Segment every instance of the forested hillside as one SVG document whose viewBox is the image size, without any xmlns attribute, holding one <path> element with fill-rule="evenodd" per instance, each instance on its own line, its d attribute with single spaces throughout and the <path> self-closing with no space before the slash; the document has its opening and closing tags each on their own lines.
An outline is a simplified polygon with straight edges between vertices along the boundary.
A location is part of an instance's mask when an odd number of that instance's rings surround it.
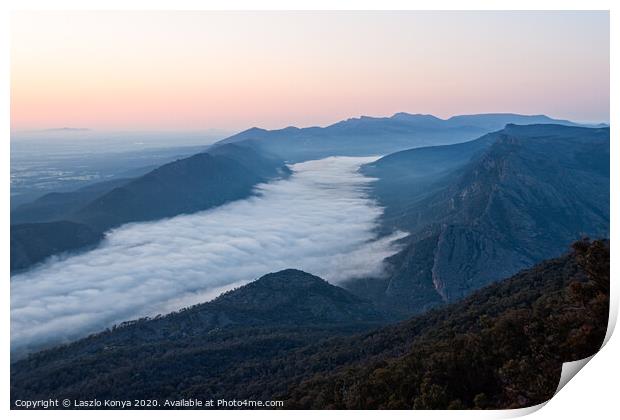
<svg viewBox="0 0 620 420">
<path fill-rule="evenodd" d="M 107 230 L 131 222 L 149 221 L 209 209 L 232 201 L 250 196 L 255 185 L 282 176 L 287 176 L 290 172 L 282 160 L 247 147 L 230 144 L 212 148 L 209 152 L 201 153 L 163 165 L 135 179 L 96 184 L 75 192 L 44 196 L 35 202 L 19 207 L 11 213 L 14 221 L 26 220 L 30 223 L 15 223 L 11 225 L 11 271 L 27 268 L 54 254 L 78 251 L 86 245 L 96 245 Z M 56 239 L 48 236 L 52 226 Z"/>
<path fill-rule="evenodd" d="M 601 345 L 607 326 L 609 294 L 609 244 L 605 241 L 581 241 L 576 243 L 572 252 L 564 257 L 551 260 L 481 290 L 462 301 L 400 323 L 359 334 L 360 329 L 372 328 L 372 322 L 385 322 L 368 304 L 314 277 L 295 270 L 287 270 L 230 293 L 211 303 L 159 319 L 138 321 L 66 346 L 34 354 L 11 365 L 12 400 L 42 398 L 51 394 L 64 398 L 170 398 L 283 399 L 287 408 L 500 408 L 529 406 L 551 398 L 557 385 L 562 363 L 592 355 Z M 202 315 L 220 313 L 215 319 L 223 320 L 243 306 L 254 314 L 249 319 L 263 319 L 259 325 L 231 320 L 212 324 Z M 274 308 L 261 295 L 275 283 L 288 286 Z M 299 309 L 315 301 L 309 313 Z M 280 318 L 257 314 L 281 313 Z M 301 285 L 302 292 L 296 293 L 296 285 Z"/>
</svg>

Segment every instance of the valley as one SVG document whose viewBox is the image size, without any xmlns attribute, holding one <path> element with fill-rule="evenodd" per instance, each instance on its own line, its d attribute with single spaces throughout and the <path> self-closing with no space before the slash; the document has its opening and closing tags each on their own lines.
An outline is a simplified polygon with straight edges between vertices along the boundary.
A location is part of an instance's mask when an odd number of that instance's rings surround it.
<svg viewBox="0 0 620 420">
<path fill-rule="evenodd" d="M 47 195 L 12 210 L 11 342 L 14 395 L 40 397 L 52 389 L 72 398 L 119 397 L 121 390 L 134 398 L 198 398 L 205 393 L 223 398 L 238 398 L 240 382 L 250 383 L 242 397 L 261 399 L 279 398 L 290 408 L 523 407 L 549 399 L 562 361 L 591 354 L 601 340 L 608 295 L 604 268 L 609 258 L 607 241 L 583 239 L 609 237 L 609 128 L 566 123 L 518 125 L 511 123 L 471 140 L 443 137 L 464 121 L 478 121 L 482 131 L 508 120 L 536 122 L 546 118 L 497 114 L 441 120 L 418 115 L 398 114 L 388 119 L 358 118 L 321 129 L 273 131 L 253 129 L 217 143 L 200 153 L 167 163 L 140 176 Z M 536 361 L 545 377 L 537 379 L 540 387 L 512 395 L 513 384 L 531 375 L 513 366 L 535 357 L 527 349 L 538 348 L 541 329 L 521 338 L 523 347 L 509 347 L 508 353 L 455 361 L 451 345 L 476 352 L 480 343 L 509 332 L 506 322 L 521 325 L 542 306 L 558 313 L 587 300 L 588 317 L 547 318 L 545 328 L 558 328 L 551 356 Z M 436 377 L 430 389 L 423 378 L 443 372 L 451 379 L 467 366 L 484 364 L 485 379 L 462 380 L 458 389 Z M 389 369 L 388 381 L 399 377 L 402 365 L 415 372 L 403 394 L 384 393 L 380 371 Z M 435 351 L 453 361 L 436 360 L 434 367 L 414 364 L 414 359 L 432 360 Z M 420 142 L 406 130 L 423 135 L 430 130 L 438 135 Z M 55 379 L 56 369 L 75 369 L 75 374 Z M 579 345 L 565 337 L 584 334 Z M 497 374 L 510 371 L 510 375 L 497 382 Z M 268 371 L 270 380 L 258 379 Z"/>
<path fill-rule="evenodd" d="M 464 4 L 453 10 L 392 10 L 383 4 L 363 9 L 349 1 L 336 11 L 306 7 L 284 10 L 256 5 L 226 10 L 159 5 L 119 10 L 14 10 L 8 16 L 9 133 L 10 216 L 6 276 L 9 403 L 11 410 L 37 410 L 32 415 L 63 415 L 49 410 L 116 410 L 110 415 L 122 418 L 137 410 L 334 410 L 333 415 L 403 415 L 402 410 L 498 410 L 480 416 L 518 416 L 538 410 L 562 388 L 554 411 L 580 417 L 613 411 L 612 364 L 603 367 L 565 398 L 563 385 L 604 346 L 615 325 L 610 266 L 613 172 L 612 135 L 614 15 L 605 7 L 477 10 Z"/>
<path fill-rule="evenodd" d="M 293 267 L 317 274 L 335 284 L 355 277 L 382 277 L 384 259 L 399 250 L 396 241 L 405 235 L 400 231 L 379 238 L 375 232 L 382 210 L 366 196 L 372 180 L 357 173 L 359 166 L 376 158 L 349 158 L 339 157 L 291 165 L 292 174 L 288 178 L 257 185 L 252 197 L 235 201 L 214 209 L 152 222 L 127 224 L 107 232 L 105 238 L 95 249 L 72 256 L 53 258 L 42 265 L 12 277 L 12 349 L 17 353 L 67 341 L 134 318 L 163 314 L 212 299 L 221 293 L 253 280 L 266 273 Z"/>
</svg>

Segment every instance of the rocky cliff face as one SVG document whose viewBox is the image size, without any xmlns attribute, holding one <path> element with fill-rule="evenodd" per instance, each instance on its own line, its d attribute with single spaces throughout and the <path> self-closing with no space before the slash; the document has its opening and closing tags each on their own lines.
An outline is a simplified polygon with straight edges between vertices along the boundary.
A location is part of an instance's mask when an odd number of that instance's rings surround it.
<svg viewBox="0 0 620 420">
<path fill-rule="evenodd" d="M 606 237 L 609 233 L 609 130 L 546 125 L 522 126 L 511 125 L 493 135 L 494 140 L 481 155 L 472 154 L 473 159 L 442 178 L 430 195 L 414 192 L 415 197 L 403 211 L 401 202 L 391 201 L 380 189 L 392 181 L 386 178 L 377 183 L 377 195 L 389 212 L 390 206 L 401 208 L 400 213 L 392 211 L 391 225 L 409 230 L 412 234 L 402 254 L 390 260 L 394 273 L 387 284 L 385 295 L 386 301 L 397 300 L 405 311 L 420 311 L 428 306 L 457 299 L 476 289 L 544 259 L 558 255 L 573 241 L 583 236 Z M 432 287 L 438 296 L 432 297 L 412 293 L 421 288 L 428 291 Z M 410 179 L 414 191 L 418 180 Z M 412 265 L 420 268 L 412 272 Z"/>
</svg>

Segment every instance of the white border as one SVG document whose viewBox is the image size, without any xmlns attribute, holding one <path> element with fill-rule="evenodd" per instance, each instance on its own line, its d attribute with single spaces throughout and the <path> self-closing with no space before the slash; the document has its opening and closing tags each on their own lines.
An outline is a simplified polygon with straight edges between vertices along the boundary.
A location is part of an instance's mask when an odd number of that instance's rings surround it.
<svg viewBox="0 0 620 420">
<path fill-rule="evenodd" d="M 99 0 L 95 1 L 57 0 L 52 3 L 44 0 L 9 1 L 3 3 L 0 18 L 2 61 L 1 73 L 3 81 L 0 88 L 1 108 L 4 116 L 2 120 L 3 148 L 0 159 L 4 180 L 1 184 L 2 213 L 5 223 L 1 224 L 3 242 L 0 259 L 4 275 L 1 305 L 3 309 L 2 320 L 3 331 L 1 352 L 4 360 L 0 373 L 2 380 L 1 411 L 9 411 L 9 309 L 10 305 L 9 266 L 9 139 L 10 135 L 9 92 L 9 15 L 11 10 L 387 10 L 391 9 L 400 10 L 611 10 L 611 121 L 611 192 L 618 188 L 619 134 L 615 119 L 617 103 L 618 45 L 618 7 L 612 9 L 618 2 L 598 0 L 583 1 L 515 0 L 496 1 L 486 0 L 461 1 L 455 0 L 418 1 L 396 0 L 371 1 L 367 0 L 301 0 L 297 1 L 271 0 L 258 1 L 244 0 L 214 1 L 184 0 L 169 1 L 159 0 Z M 616 403 L 619 366 L 620 345 L 617 338 L 612 338 L 601 352 L 569 383 L 541 410 L 533 414 L 532 418 L 546 419 L 561 418 L 571 419 L 596 418 L 611 418 L 617 411 Z M 478 419 L 512 417 L 525 414 L 533 410 L 483 412 L 475 411 L 396 412 L 346 411 L 317 412 L 303 411 L 292 413 L 296 418 L 315 420 L 317 415 L 330 418 L 342 415 L 373 419 L 376 415 L 405 418 L 465 418 Z M 130 411 L 120 412 L 58 412 L 11 411 L 9 415 L 15 418 L 80 418 L 87 417 L 107 419 L 111 416 L 134 417 L 151 416 L 157 419 L 169 418 L 171 413 Z M 172 415 L 193 418 L 216 417 L 224 419 L 237 418 L 249 415 L 258 419 L 268 419 L 288 417 L 292 412 L 265 411 L 251 413 L 234 411 L 202 412 L 177 411 Z M 616 238 L 617 228 L 613 222 L 618 211 L 618 196 L 611 194 L 611 236 Z M 618 289 L 612 280 L 612 318 L 615 324 L 618 310 Z M 618 252 L 612 246 L 611 271 L 613 280 L 618 278 Z"/>
</svg>

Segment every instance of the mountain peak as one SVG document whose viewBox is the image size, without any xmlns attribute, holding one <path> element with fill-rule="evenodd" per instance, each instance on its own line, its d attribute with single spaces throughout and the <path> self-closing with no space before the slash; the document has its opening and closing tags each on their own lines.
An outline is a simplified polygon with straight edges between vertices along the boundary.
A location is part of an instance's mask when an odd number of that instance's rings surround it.
<svg viewBox="0 0 620 420">
<path fill-rule="evenodd" d="M 255 127 L 252 127 L 237 134 L 241 135 L 245 135 L 260 134 L 267 132 L 268 130 L 254 126 Z"/>
<path fill-rule="evenodd" d="M 267 274 L 252 282 L 224 293 L 213 300 L 185 308 L 167 315 L 125 322 L 108 330 L 74 342 L 71 346 L 79 351 L 131 342 L 138 336 L 149 342 L 160 340 L 183 339 L 190 337 L 204 337 L 223 328 L 241 328 L 255 326 L 266 327 L 299 327 L 303 326 L 320 328 L 349 327 L 354 326 L 361 329 L 384 323 L 387 319 L 386 315 L 375 308 L 373 304 L 339 287 L 330 284 L 317 276 L 295 269 L 287 269 Z"/>
<path fill-rule="evenodd" d="M 383 317 L 370 302 L 364 300 L 339 287 L 333 285 L 318 277 L 300 270 L 286 269 L 276 272 L 267 274 L 252 282 L 223 294 L 214 300 L 198 306 L 190 310 L 225 313 L 235 323 L 288 324 L 293 323 L 297 325 L 346 324 L 353 322 L 374 322 L 381 321 Z"/>
<path fill-rule="evenodd" d="M 90 129 L 89 128 L 81 127 L 53 127 L 55 128 L 50 128 L 42 130 L 40 131 L 55 132 L 67 132 L 72 131 L 70 132 L 77 131 L 90 131 Z"/>
<path fill-rule="evenodd" d="M 399 112 L 394 114 L 390 117 L 391 119 L 408 120 L 414 120 L 418 121 L 422 120 L 433 121 L 442 121 L 441 119 L 431 114 L 420 114 L 422 113 L 412 114 L 404 112 Z"/>
<path fill-rule="evenodd" d="M 321 278 L 300 270 L 291 268 L 267 274 L 261 277 L 250 285 L 265 287 L 273 287 L 279 290 L 308 288 L 309 287 L 323 287 L 327 288 L 334 287 Z"/>
<path fill-rule="evenodd" d="M 250 295 L 254 300 L 263 292 L 270 294 L 275 293 L 286 295 L 289 298 L 291 293 L 296 294 L 303 294 L 316 293 L 324 295 L 337 296 L 334 294 L 348 294 L 344 290 L 330 284 L 321 278 L 300 270 L 288 268 L 277 272 L 269 273 L 252 282 L 231 291 L 225 293 L 213 301 L 213 303 L 234 300 L 238 297 L 244 298 Z M 355 299 L 353 295 L 347 298 Z"/>
</svg>

